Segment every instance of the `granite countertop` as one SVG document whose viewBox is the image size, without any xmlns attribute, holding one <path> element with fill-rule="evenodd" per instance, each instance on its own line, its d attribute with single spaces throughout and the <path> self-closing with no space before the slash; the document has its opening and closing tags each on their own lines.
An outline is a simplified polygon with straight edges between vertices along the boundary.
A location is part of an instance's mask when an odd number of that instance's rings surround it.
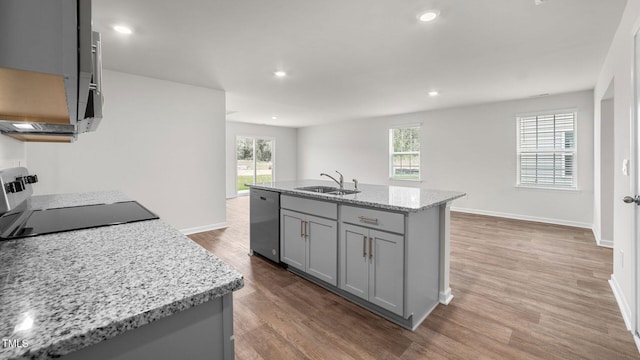
<svg viewBox="0 0 640 360">
<path fill-rule="evenodd" d="M 338 187 L 337 183 L 331 181 L 315 180 L 298 180 L 267 183 L 246 184 L 252 188 L 276 191 L 286 194 L 302 196 L 338 202 L 404 212 L 416 212 L 440 205 L 466 195 L 465 193 L 456 191 L 435 190 L 410 187 L 379 185 L 359 184 L 358 189 L 362 192 L 348 195 L 335 195 L 298 190 L 296 188 L 316 185 Z M 353 183 L 345 183 L 345 189 L 354 189 Z"/>
<path fill-rule="evenodd" d="M 99 342 L 140 326 L 200 304 L 243 287 L 243 278 L 240 273 L 160 219 L 127 224 L 66 232 L 0 242 L 0 338 L 4 341 L 19 341 L 29 346 L 19 347 L 0 344 L 0 359 L 26 358 L 45 359 L 59 356 Z M 118 202 L 131 200 L 119 191 L 91 193 L 39 196 L 31 198 L 32 208 L 48 208 Z"/>
</svg>

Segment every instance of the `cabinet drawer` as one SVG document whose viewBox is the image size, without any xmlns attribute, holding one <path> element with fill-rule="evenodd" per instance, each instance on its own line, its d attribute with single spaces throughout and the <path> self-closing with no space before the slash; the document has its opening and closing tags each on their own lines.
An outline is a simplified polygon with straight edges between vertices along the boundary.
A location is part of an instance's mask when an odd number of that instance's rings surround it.
<svg viewBox="0 0 640 360">
<path fill-rule="evenodd" d="M 342 209 L 341 218 L 342 222 L 349 223 L 376 229 L 383 230 L 400 234 L 404 234 L 405 227 L 404 224 L 404 214 L 395 213 L 379 210 L 342 205 L 341 208 Z"/>
<path fill-rule="evenodd" d="M 287 209 L 304 213 L 337 220 L 337 204 L 328 202 L 284 195 L 282 195 L 280 200 L 281 208 Z"/>
</svg>

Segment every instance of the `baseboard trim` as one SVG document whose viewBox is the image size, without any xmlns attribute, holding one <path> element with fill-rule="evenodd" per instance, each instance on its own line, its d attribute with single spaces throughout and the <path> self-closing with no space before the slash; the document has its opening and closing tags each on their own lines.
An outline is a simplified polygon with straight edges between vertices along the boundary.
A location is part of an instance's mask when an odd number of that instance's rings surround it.
<svg viewBox="0 0 640 360">
<path fill-rule="evenodd" d="M 452 294 L 451 288 L 449 288 L 445 291 L 441 291 L 439 294 L 439 303 L 446 305 L 448 305 L 452 300 L 454 296 Z"/>
<path fill-rule="evenodd" d="M 633 334 L 634 341 L 639 352 L 640 352 L 640 338 L 637 334 Z"/>
<path fill-rule="evenodd" d="M 546 223 L 558 225 L 568 226 L 581 228 L 592 229 L 592 224 L 585 223 L 572 221 L 547 218 L 530 216 L 517 214 L 498 212 L 474 209 L 463 208 L 455 207 L 451 207 L 451 211 L 457 212 L 474 214 L 491 216 L 511 219 L 528 221 Z"/>
<path fill-rule="evenodd" d="M 612 289 L 613 293 L 618 305 L 622 315 L 624 321 L 628 331 L 632 331 L 631 311 L 623 295 L 620 287 L 614 275 L 612 273 L 609 283 Z"/>
<path fill-rule="evenodd" d="M 189 235 L 202 232 L 220 229 L 228 227 L 228 223 L 226 222 L 222 222 L 220 223 L 207 225 L 196 227 L 184 229 L 179 230 L 185 235 Z"/>
<path fill-rule="evenodd" d="M 610 240 L 601 239 L 599 230 L 597 229 L 595 225 L 592 227 L 592 231 L 597 245 L 603 247 L 609 248 L 613 248 L 613 242 L 614 241 Z"/>
</svg>

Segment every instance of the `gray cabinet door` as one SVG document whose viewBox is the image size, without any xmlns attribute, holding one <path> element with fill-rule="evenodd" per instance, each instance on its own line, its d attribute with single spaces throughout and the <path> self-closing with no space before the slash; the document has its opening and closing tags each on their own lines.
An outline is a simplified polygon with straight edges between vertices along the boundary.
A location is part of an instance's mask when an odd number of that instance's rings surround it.
<svg viewBox="0 0 640 360">
<path fill-rule="evenodd" d="M 304 236 L 304 223 L 305 215 L 295 212 L 287 210 L 281 210 L 281 261 L 300 270 L 305 271 L 306 263 L 306 240 Z"/>
<path fill-rule="evenodd" d="M 78 82 L 78 4 L 77 0 L 37 1 L 0 1 L 0 22 L 2 26 L 2 40 L 0 44 L 0 66 L 4 73 L 15 75 L 21 78 L 25 76 L 11 70 L 24 70 L 56 75 L 63 81 L 69 115 L 69 120 L 75 122 L 77 118 Z M 34 98 L 24 99 L 30 101 L 30 105 L 38 104 L 47 110 L 51 109 L 51 105 L 42 104 L 37 101 L 43 98 L 39 87 L 34 87 Z M 2 111 L 14 111 L 21 110 L 19 104 L 6 104 L 2 103 Z M 19 88 L 28 89 L 33 86 L 25 82 L 20 84 Z M 2 115 L 15 115 L 12 113 L 6 113 Z M 17 89 L 14 85 L 10 89 Z"/>
<path fill-rule="evenodd" d="M 370 266 L 369 283 L 369 301 L 399 315 L 403 316 L 404 282 L 404 240 L 403 236 L 374 230 L 370 230 L 369 235 L 372 241 L 373 260 Z"/>
<path fill-rule="evenodd" d="M 368 230 L 364 228 L 352 225 L 341 223 L 340 246 L 340 288 L 364 299 L 368 301 L 369 287 L 369 269 L 368 246 Z"/>
<path fill-rule="evenodd" d="M 313 216 L 307 216 L 306 232 L 307 236 L 307 253 L 306 272 L 311 275 L 329 283 L 337 287 L 337 249 L 338 245 L 337 240 L 337 221 L 325 219 Z"/>
</svg>

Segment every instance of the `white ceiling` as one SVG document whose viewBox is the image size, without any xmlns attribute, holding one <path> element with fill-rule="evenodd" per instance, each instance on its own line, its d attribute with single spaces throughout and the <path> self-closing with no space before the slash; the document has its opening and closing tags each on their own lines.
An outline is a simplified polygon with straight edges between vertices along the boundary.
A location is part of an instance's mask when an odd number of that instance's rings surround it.
<svg viewBox="0 0 640 360">
<path fill-rule="evenodd" d="M 103 34 L 104 68 L 226 91 L 228 120 L 282 126 L 301 127 L 330 122 L 497 101 L 589 89 L 593 87 L 627 0 L 548 0 L 537 6 L 532 0 L 165 0 L 93 0 L 93 26 Z M 417 15 L 427 9 L 438 9 L 442 15 L 432 23 L 419 23 Z M 132 26 L 134 33 L 128 36 L 116 33 L 110 27 L 120 23 Z M 283 79 L 274 77 L 275 70 L 285 70 L 289 75 Z M 432 98 L 426 94 L 433 89 L 441 94 Z"/>
</svg>

